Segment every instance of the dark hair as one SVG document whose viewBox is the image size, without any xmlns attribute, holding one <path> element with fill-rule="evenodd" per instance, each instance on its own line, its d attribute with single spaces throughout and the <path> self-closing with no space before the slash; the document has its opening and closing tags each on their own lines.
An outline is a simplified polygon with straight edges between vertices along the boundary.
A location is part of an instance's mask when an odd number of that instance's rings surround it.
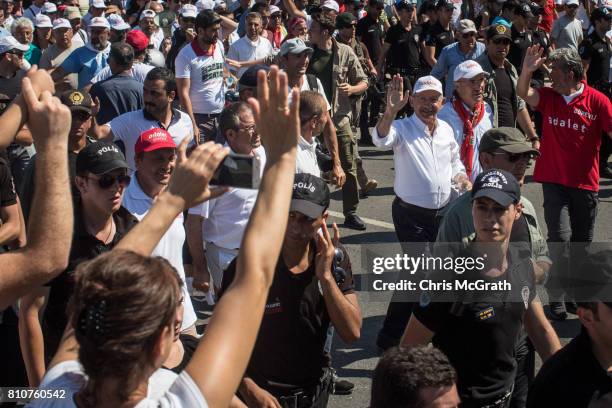
<svg viewBox="0 0 612 408">
<path fill-rule="evenodd" d="M 152 354 L 163 330 L 172 325 L 181 296 L 181 280 L 174 268 L 164 258 L 143 256 L 130 251 L 116 250 L 99 256 L 78 266 L 75 275 L 75 288 L 69 303 L 70 323 L 79 344 L 79 359 L 89 379 L 82 393 L 87 406 L 95 406 L 96 385 L 105 378 L 116 378 L 122 386 L 117 391 L 121 400 L 125 401 L 142 380 L 145 373 L 151 369 Z"/>
<path fill-rule="evenodd" d="M 323 100 L 322 96 L 319 92 L 307 90 L 300 93 L 300 106 L 299 113 L 301 122 L 310 120 L 313 116 L 317 115 L 321 115 L 324 111 L 326 107 Z"/>
<path fill-rule="evenodd" d="M 456 381 L 456 372 L 445 355 L 437 347 L 419 346 L 411 348 L 394 347 L 385 352 L 374 370 L 372 383 L 370 408 L 400 408 L 417 406 L 420 402 L 420 391 L 425 388 L 430 387 L 436 388 L 452 386 Z"/>
<path fill-rule="evenodd" d="M 330 36 L 332 35 L 335 30 L 335 21 L 331 18 L 326 15 L 320 14 L 318 15 L 313 17 L 313 21 L 315 21 L 320 25 L 322 30 L 327 30 Z"/>
<path fill-rule="evenodd" d="M 521 6 L 518 2 L 509 0 L 510 1 L 505 1 L 502 6 L 502 11 L 507 10 L 509 10 L 516 14 L 518 14 L 519 9 L 520 11 L 520 6 Z"/>
<path fill-rule="evenodd" d="M 152 81 L 161 80 L 165 82 L 165 89 L 168 93 L 174 91 L 175 93 L 177 89 L 175 77 L 173 72 L 167 68 L 163 67 L 157 67 L 148 72 L 145 78 L 145 81 Z"/>
<path fill-rule="evenodd" d="M 569 295 L 575 300 L 579 307 L 586 308 L 596 312 L 598 302 L 612 302 L 612 250 L 609 243 L 603 243 L 604 250 L 600 245 L 591 244 L 590 248 L 587 251 L 586 244 L 578 243 L 572 243 L 572 253 L 577 255 L 574 257 L 584 256 L 584 259 L 578 268 L 570 268 L 569 285 L 570 286 Z"/>
<path fill-rule="evenodd" d="M 266 3 L 256 3 L 251 7 L 250 12 L 253 13 L 257 13 L 262 14 L 261 13 L 266 7 L 267 9 Z M 261 17 L 261 15 L 260 14 L 260 19 Z M 247 17 L 248 19 L 248 14 Z"/>
<path fill-rule="evenodd" d="M 240 120 L 239 115 L 246 110 L 251 111 L 251 107 L 245 102 L 240 101 L 231 104 L 223 109 L 219 117 L 219 128 L 224 138 L 227 131 L 230 130 L 236 130 L 240 125 Z"/>
<path fill-rule="evenodd" d="M 199 28 L 205 29 L 213 25 L 221 22 L 220 16 L 215 12 L 211 10 L 201 10 L 196 17 L 195 26 L 197 32 L 198 27 Z"/>
<path fill-rule="evenodd" d="M 129 44 L 121 42 L 117 42 L 112 44 L 110 49 L 109 58 L 112 58 L 116 64 L 122 67 L 128 68 L 133 64 L 134 58 L 134 51 L 133 47 Z"/>
</svg>

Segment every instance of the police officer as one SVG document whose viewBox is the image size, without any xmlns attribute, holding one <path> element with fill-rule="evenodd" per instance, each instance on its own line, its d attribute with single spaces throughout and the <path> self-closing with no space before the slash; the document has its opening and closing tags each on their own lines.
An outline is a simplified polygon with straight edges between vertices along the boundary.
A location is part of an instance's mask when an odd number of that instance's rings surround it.
<svg viewBox="0 0 612 408">
<path fill-rule="evenodd" d="M 476 234 L 469 246 L 452 259 L 472 260 L 474 267 L 466 266 L 462 274 L 458 274 L 459 269 L 454 268 L 432 272 L 421 284 L 445 284 L 437 289 L 423 293 L 419 306 L 415 308 L 404 334 L 401 345 L 408 346 L 427 344 L 430 340 L 447 355 L 458 375 L 458 388 L 463 407 L 483 407 L 508 408 L 512 394 L 516 369 L 515 342 L 524 321 L 533 318 L 532 302 L 536 295 L 533 268 L 531 260 L 520 255 L 515 247 L 508 245 L 514 222 L 522 216 L 520 185 L 512 174 L 503 170 L 491 169 L 478 175 L 471 193 L 473 222 Z M 458 284 L 468 285 L 479 281 L 485 285 L 482 290 L 472 290 L 461 288 Z"/>
</svg>

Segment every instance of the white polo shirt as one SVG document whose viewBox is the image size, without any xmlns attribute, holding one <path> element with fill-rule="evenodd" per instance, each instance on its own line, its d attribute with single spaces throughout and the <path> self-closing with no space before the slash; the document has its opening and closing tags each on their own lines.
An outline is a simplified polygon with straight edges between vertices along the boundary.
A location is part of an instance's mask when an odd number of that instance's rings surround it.
<svg viewBox="0 0 612 408">
<path fill-rule="evenodd" d="M 488 103 L 485 103 L 485 112 L 481 120 L 474 129 L 475 140 L 472 172 L 470 181 L 474 181 L 478 174 L 482 172 L 482 168 L 479 162 L 479 144 L 484 133 L 493 127 L 493 112 Z M 455 140 L 460 148 L 464 140 L 463 123 L 459 116 L 453 107 L 452 102 L 448 101 L 438 113 L 438 119 L 445 121 L 450 125 L 454 133 Z"/>
<path fill-rule="evenodd" d="M 389 134 L 385 138 L 380 138 L 375 127 L 372 137 L 373 143 L 379 147 L 392 147 L 394 152 L 395 173 L 394 184 L 394 190 L 397 196 L 404 202 L 427 209 L 438 209 L 449 203 L 451 195 L 451 180 L 459 173 L 466 173 L 459 155 L 459 147 L 455 139 L 453 129 L 444 121 L 437 119 L 433 136 L 429 131 L 426 124 L 414 114 L 409 117 L 393 121 Z"/>
<path fill-rule="evenodd" d="M 321 178 L 321 171 L 319 167 L 316 155 L 317 140 L 313 137 L 311 144 L 307 140 L 300 136 L 297 147 L 296 166 L 296 173 L 307 173 Z"/>
<path fill-rule="evenodd" d="M 194 214 L 204 217 L 203 228 L 203 238 L 204 242 L 211 242 L 219 247 L 227 249 L 239 249 L 244 232 L 257 198 L 258 190 L 237 188 L 232 189 L 216 199 L 210 200 L 190 209 L 188 214 Z M 261 159 L 261 173 L 263 173 L 266 161 L 265 149 L 261 146 L 255 150 L 255 154 Z"/>
<path fill-rule="evenodd" d="M 231 45 L 227 55 L 227 58 L 238 61 L 251 61 L 267 57 L 273 54 L 274 50 L 269 40 L 260 36 L 256 41 L 251 41 L 245 34 L 245 36 L 236 41 Z M 248 69 L 248 67 L 244 67 L 237 70 L 237 77 L 240 78 L 244 72 Z"/>
<path fill-rule="evenodd" d="M 163 236 L 153 251 L 151 255 L 165 258 L 177 271 L 183 283 L 184 307 L 182 327 L 181 330 L 184 330 L 195 324 L 197 317 L 190 298 L 185 279 L 185 274 L 183 264 L 183 245 L 185 241 L 185 234 L 183 213 L 180 213 Z M 153 199 L 146 194 L 141 188 L 139 184 L 135 173 L 125 191 L 122 203 L 122 205 L 140 221 L 143 219 L 153 205 Z"/>
<path fill-rule="evenodd" d="M 220 113 L 224 107 L 225 99 L 225 88 L 223 74 L 223 70 L 225 62 L 224 48 L 222 42 L 218 41 L 211 54 L 207 54 L 198 44 L 196 39 L 189 44 L 185 45 L 179 52 L 175 60 L 175 66 L 176 78 L 190 78 L 190 84 L 189 95 L 194 113 L 207 114 Z"/>
<path fill-rule="evenodd" d="M 135 154 L 134 147 L 141 133 L 152 128 L 163 128 L 162 124 L 156 119 L 147 115 L 143 109 L 140 110 L 124 113 L 104 125 L 110 127 L 113 133 L 115 142 L 121 141 L 124 144 L 126 160 L 130 168 L 130 175 L 135 169 Z M 171 122 L 167 130 L 172 137 L 177 146 L 186 138 L 193 138 L 193 127 L 190 117 L 185 113 L 181 111 L 173 109 Z"/>
</svg>

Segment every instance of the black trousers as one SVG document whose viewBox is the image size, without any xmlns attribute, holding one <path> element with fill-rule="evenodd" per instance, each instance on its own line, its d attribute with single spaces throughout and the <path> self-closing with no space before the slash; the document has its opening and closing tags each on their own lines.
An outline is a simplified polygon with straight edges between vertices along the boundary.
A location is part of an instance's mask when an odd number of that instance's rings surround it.
<svg viewBox="0 0 612 408">
<path fill-rule="evenodd" d="M 392 217 L 397 237 L 402 246 L 402 251 L 410 256 L 418 257 L 422 254 L 427 255 L 431 254 L 430 244 L 435 242 L 442 217 L 441 213 L 444 209 L 434 210 L 419 207 L 405 203 L 400 199 L 396 197 L 392 205 Z M 413 309 L 416 303 L 412 302 L 400 301 L 404 291 L 395 291 L 389 305 L 383 326 L 379 333 L 379 340 L 386 339 L 397 344 L 403 334 Z M 412 275 L 407 271 L 399 274 L 399 279 L 418 279 L 418 274 Z"/>
<path fill-rule="evenodd" d="M 547 225 L 549 250 L 553 263 L 546 286 L 551 301 L 561 301 L 569 284 L 569 274 L 570 268 L 577 268 L 586 257 L 586 246 L 593 240 L 593 234 L 598 207 L 598 193 L 593 191 L 568 187 L 557 184 L 543 183 L 544 209 L 545 221 Z"/>
<path fill-rule="evenodd" d="M 520 339 L 516 349 L 517 371 L 515 377 L 514 387 L 510 403 L 510 408 L 525 408 L 526 405 L 529 387 L 533 381 L 535 374 L 535 349 L 527 336 Z"/>
</svg>

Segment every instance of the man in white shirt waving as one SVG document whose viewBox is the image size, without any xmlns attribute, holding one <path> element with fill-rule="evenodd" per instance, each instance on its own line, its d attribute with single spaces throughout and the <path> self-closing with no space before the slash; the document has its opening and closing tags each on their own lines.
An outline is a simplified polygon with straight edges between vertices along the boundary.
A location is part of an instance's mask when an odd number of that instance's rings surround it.
<svg viewBox="0 0 612 408">
<path fill-rule="evenodd" d="M 175 64 L 176 77 L 178 92 L 182 107 L 192 119 L 194 132 L 195 142 L 214 140 L 217 132 L 217 119 L 223 108 L 225 101 L 225 90 L 223 74 L 223 67 L 225 62 L 224 47 L 218 36 L 221 20 L 220 16 L 211 10 L 203 10 L 196 18 L 195 24 L 197 35 L 196 39 L 181 49 L 176 57 Z"/>
<path fill-rule="evenodd" d="M 435 242 L 443 211 L 451 200 L 452 184 L 457 184 L 461 190 L 471 189 L 471 185 L 460 158 L 459 149 L 451 126 L 436 117 L 444 102 L 442 85 L 439 80 L 432 76 L 421 77 L 414 83 L 414 95 L 404 94 L 402 76 L 395 75 L 387 94 L 387 105 L 383 116 L 374 130 L 372 140 L 377 147 L 392 147 L 394 152 L 395 173 L 394 188 L 396 197 L 392 205 L 392 216 L 397 237 L 406 253 L 411 256 L 418 257 L 429 253 L 429 243 Z M 389 306 L 383 328 L 379 334 L 378 343 L 398 343 L 412 310 L 413 303 L 399 302 L 399 292 L 396 292 Z M 397 114 L 410 101 L 415 112 L 409 117 L 395 120 Z M 413 280 L 425 271 L 410 271 Z"/>
</svg>

